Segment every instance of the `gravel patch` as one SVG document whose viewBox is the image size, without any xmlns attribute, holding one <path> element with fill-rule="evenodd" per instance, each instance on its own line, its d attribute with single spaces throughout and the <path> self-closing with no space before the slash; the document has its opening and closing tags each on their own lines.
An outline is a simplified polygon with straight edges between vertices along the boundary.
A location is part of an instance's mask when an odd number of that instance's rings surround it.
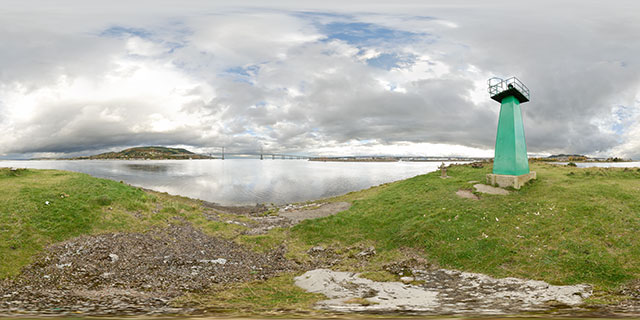
<svg viewBox="0 0 640 320">
<path fill-rule="evenodd" d="M 227 283 L 266 279 L 286 271 L 297 270 L 297 266 L 285 259 L 283 247 L 266 254 L 255 253 L 231 241 L 208 236 L 186 223 L 145 233 L 119 233 L 80 237 L 51 246 L 13 279 L 0 282 L 0 313 L 18 313 L 25 312 L 43 314 L 51 313 L 120 314 L 172 313 L 178 311 L 169 305 L 170 300 L 185 293 L 204 289 L 215 283 Z"/>
</svg>

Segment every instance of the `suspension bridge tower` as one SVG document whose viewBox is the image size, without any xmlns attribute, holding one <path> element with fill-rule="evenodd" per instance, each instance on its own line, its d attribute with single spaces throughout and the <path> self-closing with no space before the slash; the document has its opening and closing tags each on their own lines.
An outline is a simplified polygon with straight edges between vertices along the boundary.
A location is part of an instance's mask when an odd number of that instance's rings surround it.
<svg viewBox="0 0 640 320">
<path fill-rule="evenodd" d="M 529 89 L 515 76 L 504 80 L 495 77 L 488 80 L 488 91 L 492 99 L 501 103 L 495 148 L 495 154 L 492 174 L 487 174 L 487 183 L 504 187 L 511 187 L 519 189 L 528 181 L 536 178 L 536 172 L 530 172 L 521 111 L 521 104 L 529 101 L 530 95 Z"/>
</svg>

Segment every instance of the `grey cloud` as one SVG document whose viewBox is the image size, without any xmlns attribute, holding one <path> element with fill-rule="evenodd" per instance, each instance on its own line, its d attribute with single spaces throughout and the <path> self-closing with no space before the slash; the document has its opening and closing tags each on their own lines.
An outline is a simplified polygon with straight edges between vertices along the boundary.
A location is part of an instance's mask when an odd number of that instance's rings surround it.
<svg viewBox="0 0 640 320">
<path fill-rule="evenodd" d="M 135 125 L 147 122 L 151 114 L 164 111 L 142 99 L 128 98 L 123 101 L 78 101 L 73 97 L 62 97 L 57 104 L 40 103 L 35 114 L 27 123 L 9 119 L 7 100 L 0 95 L 0 128 L 11 131 L 11 139 L 0 140 L 0 153 L 77 152 L 145 144 L 188 145 L 205 150 L 224 145 L 236 150 L 255 150 L 261 146 L 280 151 L 292 150 L 311 153 L 319 146 L 349 146 L 354 139 L 385 144 L 414 143 L 445 143 L 488 149 L 493 147 L 499 105 L 488 98 L 477 105 L 470 101 L 478 77 L 518 75 L 532 90 L 532 101 L 523 106 L 529 152 L 600 153 L 619 149 L 631 155 L 640 155 L 640 150 L 619 147 L 635 138 L 631 134 L 639 123 L 625 120 L 624 138 L 598 125 L 615 122 L 614 106 L 639 107 L 635 100 L 640 90 L 638 59 L 640 26 L 633 15 L 640 7 L 635 1 L 617 1 L 604 6 L 592 1 L 562 2 L 493 1 L 477 5 L 473 2 L 404 2 L 405 6 L 373 2 L 363 14 L 363 1 L 336 6 L 331 1 L 312 4 L 281 2 L 265 8 L 246 1 L 234 8 L 199 1 L 187 9 L 170 0 L 149 8 L 148 3 L 132 3 L 129 11 L 122 1 L 96 9 L 71 1 L 77 7 L 56 10 L 44 1 L 38 6 L 10 2 L 11 19 L 0 19 L 0 90 L 19 84 L 31 91 L 54 84 L 61 76 L 87 78 L 103 76 L 116 67 L 114 58 L 149 60 L 158 66 L 173 65 L 197 86 L 183 94 L 194 98 L 176 107 L 190 115 L 201 115 L 199 120 L 168 131 L 132 130 Z M 365 49 L 377 50 L 389 56 L 413 57 L 422 54 L 449 67 L 450 72 L 434 79 L 432 74 L 402 84 L 406 92 L 388 91 L 378 80 L 390 79 L 388 71 L 368 65 L 361 57 Z M 358 44 L 323 38 L 321 25 L 336 21 L 366 23 L 412 34 L 411 41 L 382 45 L 375 41 Z M 126 54 L 127 35 L 106 38 L 101 32 L 115 26 L 150 30 L 153 40 L 169 49 L 159 55 L 132 57 Z M 124 105 L 126 118 L 119 122 L 100 117 L 101 112 Z M 241 68 L 255 65 L 251 74 L 236 77 L 228 68 Z M 300 12 L 314 12 L 321 18 L 311 19 Z M 468 73 L 471 64 L 483 74 Z M 78 19 L 64 20 L 65 12 Z M 401 65 L 409 69 L 416 67 L 408 62 Z M 212 99 L 206 97 L 209 91 L 216 93 Z"/>
</svg>

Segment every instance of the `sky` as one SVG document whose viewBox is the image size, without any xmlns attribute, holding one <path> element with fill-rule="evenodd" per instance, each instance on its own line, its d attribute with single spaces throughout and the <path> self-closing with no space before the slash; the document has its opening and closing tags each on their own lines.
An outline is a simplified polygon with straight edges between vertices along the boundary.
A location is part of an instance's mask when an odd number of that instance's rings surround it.
<svg viewBox="0 0 640 320">
<path fill-rule="evenodd" d="M 431 1 L 241 1 L 133 1 L 57 1 L 3 0 L 0 12 L 0 159 L 88 155 L 136 146 L 155 145 L 184 147 L 200 153 L 217 153 L 223 145 L 228 152 L 256 152 L 327 156 L 350 155 L 417 155 L 492 157 L 500 106 L 487 94 L 487 78 L 517 76 L 531 90 L 531 101 L 522 106 L 529 155 L 571 153 L 640 159 L 640 0 L 580 1 Z"/>
</svg>

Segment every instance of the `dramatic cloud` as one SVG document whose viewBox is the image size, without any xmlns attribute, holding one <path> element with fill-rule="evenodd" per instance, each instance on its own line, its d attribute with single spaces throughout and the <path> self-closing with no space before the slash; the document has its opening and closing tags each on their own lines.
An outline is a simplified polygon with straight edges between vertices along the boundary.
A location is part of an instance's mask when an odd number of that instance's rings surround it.
<svg viewBox="0 0 640 320">
<path fill-rule="evenodd" d="M 138 145 L 182 145 L 200 152 L 216 152 L 222 145 L 235 152 L 267 151 L 306 154 L 374 154 L 491 156 L 499 107 L 486 93 L 487 77 L 517 75 L 532 91 L 532 101 L 523 105 L 525 126 L 530 153 L 580 153 L 640 158 L 640 46 L 637 2 L 621 0 L 603 4 L 599 1 L 546 2 L 542 1 L 463 1 L 347 2 L 282 2 L 269 4 L 244 2 L 224 6 L 208 1 L 111 1 L 98 5 L 83 1 L 6 1 L 0 11 L 0 157 L 88 154 Z"/>
</svg>

